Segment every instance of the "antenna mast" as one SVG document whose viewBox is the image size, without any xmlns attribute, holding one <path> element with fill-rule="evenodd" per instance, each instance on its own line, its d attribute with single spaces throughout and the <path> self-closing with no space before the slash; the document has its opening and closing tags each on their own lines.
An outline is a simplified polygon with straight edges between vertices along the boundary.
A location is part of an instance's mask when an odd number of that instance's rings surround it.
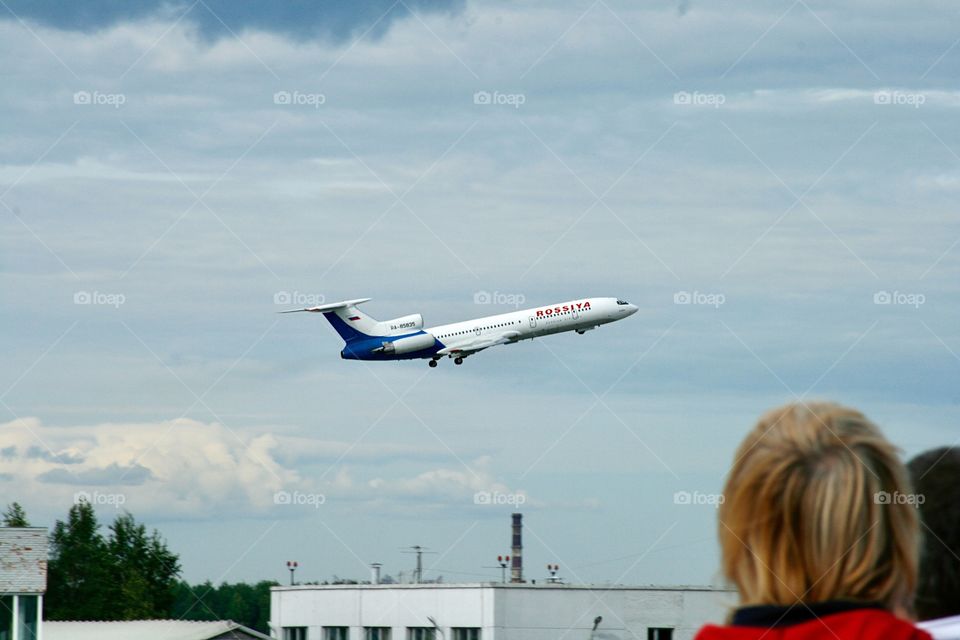
<svg viewBox="0 0 960 640">
<path fill-rule="evenodd" d="M 425 547 L 418 545 L 414 545 L 403 551 L 406 553 L 412 553 L 416 554 L 416 567 L 413 573 L 413 582 L 417 584 L 422 583 L 423 577 L 422 555 L 426 553 L 436 553 L 429 550 Z"/>
</svg>

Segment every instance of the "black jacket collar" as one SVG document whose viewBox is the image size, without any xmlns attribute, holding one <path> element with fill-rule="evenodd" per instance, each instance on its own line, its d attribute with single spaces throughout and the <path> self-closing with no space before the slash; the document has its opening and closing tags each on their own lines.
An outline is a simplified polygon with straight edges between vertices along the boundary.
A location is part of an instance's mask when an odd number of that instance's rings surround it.
<svg viewBox="0 0 960 640">
<path fill-rule="evenodd" d="M 789 606 L 763 605 L 743 607 L 735 611 L 732 620 L 732 625 L 737 626 L 772 628 L 785 627 L 823 617 L 828 615 L 862 609 L 885 609 L 880 603 L 834 600 L 824 602 L 805 604 L 797 604 Z"/>
</svg>

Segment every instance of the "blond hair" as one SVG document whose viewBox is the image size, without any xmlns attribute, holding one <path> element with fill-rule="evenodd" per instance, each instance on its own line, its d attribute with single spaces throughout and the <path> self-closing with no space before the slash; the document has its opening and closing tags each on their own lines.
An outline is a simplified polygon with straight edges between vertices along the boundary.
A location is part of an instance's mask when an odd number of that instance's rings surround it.
<svg viewBox="0 0 960 640">
<path fill-rule="evenodd" d="M 719 534 L 724 575 L 738 588 L 742 605 L 771 604 L 783 606 L 840 599 L 879 602 L 891 609 L 909 608 L 916 584 L 918 556 L 918 520 L 914 505 L 898 496 L 909 496 L 910 484 L 896 449 L 886 440 L 877 427 L 858 411 L 829 403 L 790 404 L 767 413 L 741 443 L 724 489 L 724 500 L 719 509 Z"/>
</svg>

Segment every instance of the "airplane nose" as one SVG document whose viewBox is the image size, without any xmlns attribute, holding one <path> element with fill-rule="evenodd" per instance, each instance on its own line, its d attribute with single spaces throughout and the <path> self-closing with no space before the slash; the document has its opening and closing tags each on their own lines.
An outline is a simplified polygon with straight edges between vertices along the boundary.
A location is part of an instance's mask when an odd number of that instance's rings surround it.
<svg viewBox="0 0 960 640">
<path fill-rule="evenodd" d="M 628 316 L 632 315 L 638 311 L 638 306 L 631 304 L 630 303 L 627 307 L 628 310 L 627 313 Z"/>
</svg>

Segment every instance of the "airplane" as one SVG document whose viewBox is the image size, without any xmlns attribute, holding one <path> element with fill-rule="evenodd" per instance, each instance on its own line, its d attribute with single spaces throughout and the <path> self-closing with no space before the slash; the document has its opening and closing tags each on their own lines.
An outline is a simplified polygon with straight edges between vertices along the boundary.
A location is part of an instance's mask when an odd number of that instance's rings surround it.
<svg viewBox="0 0 960 640">
<path fill-rule="evenodd" d="M 323 314 L 346 344 L 340 354 L 342 359 L 375 361 L 417 359 L 429 359 L 429 366 L 434 368 L 443 357 L 453 358 L 455 365 L 461 365 L 465 358 L 490 347 L 567 331 L 575 331 L 581 335 L 602 325 L 625 318 L 637 312 L 638 307 L 618 298 L 583 298 L 557 304 L 506 313 L 423 329 L 422 314 L 414 314 L 380 322 L 360 311 L 356 305 L 368 302 L 371 297 L 324 304 L 308 308 L 284 310 L 278 313 L 310 312 Z"/>
</svg>

